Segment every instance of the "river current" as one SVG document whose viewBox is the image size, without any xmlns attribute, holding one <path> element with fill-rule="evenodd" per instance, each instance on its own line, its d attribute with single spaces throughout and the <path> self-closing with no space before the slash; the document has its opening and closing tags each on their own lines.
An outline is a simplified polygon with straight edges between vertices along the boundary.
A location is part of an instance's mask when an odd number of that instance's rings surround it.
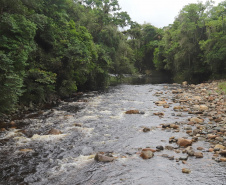
<svg viewBox="0 0 226 185">
<path fill-rule="evenodd" d="M 178 147 L 175 143 L 169 143 L 169 138 L 173 136 L 178 137 L 188 137 L 182 125 L 181 132 L 167 131 L 161 129 L 160 124 L 185 122 L 192 116 L 185 112 L 177 113 L 172 108 L 178 104 L 172 102 L 173 95 L 171 93 L 172 89 L 177 89 L 180 85 L 159 84 L 161 85 L 144 84 L 146 85 L 119 85 L 111 88 L 106 92 L 102 93 L 92 92 L 83 94 L 79 101 L 77 100 L 64 101 L 60 105 L 49 110 L 44 110 L 41 115 L 33 118 L 29 117 L 15 121 L 20 127 L 6 129 L 8 130 L 0 133 L 0 185 L 7 185 L 79 185 L 179 185 L 226 185 L 226 163 L 218 163 L 212 160 L 212 154 L 206 152 L 204 158 L 198 159 L 194 157 L 189 157 L 185 165 L 181 161 L 171 160 L 161 155 L 164 154 L 177 158 L 187 156 L 181 152 L 179 154 L 169 150 L 165 150 L 155 153 L 153 158 L 146 160 L 142 159 L 139 154 L 142 148 L 150 147 L 155 149 L 158 145 Z M 113 162 L 105 163 L 95 161 L 94 157 L 97 152 L 103 152 L 111 154 L 115 159 Z M 200 146 L 208 150 L 210 144 L 201 140 L 193 144 L 194 149 Z M 170 108 L 165 108 L 155 105 L 155 102 L 164 99 L 170 104 Z M 135 110 L 144 111 L 144 114 L 140 114 L 130 115 L 124 113 L 128 110 Z M 53 128 L 60 130 L 62 133 L 58 135 L 49 135 L 48 132 Z M 182 168 L 189 168 L 192 172 L 188 174 L 182 173 Z M 157 112 L 163 112 L 164 116 L 160 117 L 153 114 Z M 143 127 L 148 127 L 152 130 L 149 132 L 143 132 Z M 158 92 L 163 92 L 157 96 Z"/>
</svg>

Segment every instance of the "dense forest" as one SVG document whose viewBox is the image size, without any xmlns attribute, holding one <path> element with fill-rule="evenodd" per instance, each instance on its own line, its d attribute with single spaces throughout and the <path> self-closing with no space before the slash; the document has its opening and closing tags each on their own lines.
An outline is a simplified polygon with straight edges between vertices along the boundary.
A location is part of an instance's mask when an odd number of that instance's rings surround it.
<svg viewBox="0 0 226 185">
<path fill-rule="evenodd" d="M 120 6 L 117 0 L 0 0 L 0 113 L 8 113 L 14 110 L 19 106 L 34 104 L 38 105 L 61 98 L 69 97 L 79 90 L 95 90 L 108 85 L 109 73 L 115 74 L 119 77 L 123 74 L 131 74 L 144 73 L 149 74 L 151 70 L 160 70 L 171 74 L 175 81 L 180 82 L 184 80 L 195 82 L 211 79 L 225 78 L 226 72 L 226 1 L 214 7 L 212 2 L 192 4 L 185 6 L 176 18 L 173 24 L 163 28 L 157 28 L 149 24 L 141 25 L 132 21 L 127 12 L 121 11 Z"/>
</svg>

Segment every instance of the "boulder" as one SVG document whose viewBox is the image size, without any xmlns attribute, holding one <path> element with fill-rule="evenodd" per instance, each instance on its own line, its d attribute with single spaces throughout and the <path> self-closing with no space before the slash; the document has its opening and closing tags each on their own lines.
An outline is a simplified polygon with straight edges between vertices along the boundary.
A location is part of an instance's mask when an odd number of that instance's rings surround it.
<svg viewBox="0 0 226 185">
<path fill-rule="evenodd" d="M 154 155 L 154 153 L 150 150 L 152 149 L 146 148 L 142 150 L 140 156 L 141 157 L 144 159 L 149 159 L 153 157 Z"/>
<path fill-rule="evenodd" d="M 124 113 L 126 114 L 140 114 L 139 110 L 129 110 Z"/>
<path fill-rule="evenodd" d="M 114 161 L 114 158 L 112 157 L 107 156 L 99 153 L 96 154 L 94 159 L 99 162 L 110 162 Z"/>
<path fill-rule="evenodd" d="M 219 145 L 219 144 L 215 146 L 214 149 L 218 149 L 223 150 L 225 149 L 225 146 L 221 145 Z"/>
<path fill-rule="evenodd" d="M 203 153 L 201 152 L 195 152 L 194 155 L 196 158 L 203 158 Z"/>
<path fill-rule="evenodd" d="M 187 174 L 191 173 L 191 170 L 186 168 L 183 168 L 182 171 L 182 173 L 187 173 Z"/>
<path fill-rule="evenodd" d="M 192 144 L 192 140 L 181 138 L 179 138 L 177 142 L 178 145 L 182 147 L 185 147 L 193 145 Z"/>
<path fill-rule="evenodd" d="M 144 129 L 143 127 L 143 132 L 149 132 L 150 130 L 150 128 L 146 127 Z"/>
<path fill-rule="evenodd" d="M 196 123 L 203 123 L 204 121 L 204 120 L 197 117 L 192 117 L 194 118 L 190 118 L 190 121 Z"/>
<path fill-rule="evenodd" d="M 63 133 L 59 130 L 54 128 L 53 128 L 48 132 L 48 135 L 58 135 Z"/>
</svg>

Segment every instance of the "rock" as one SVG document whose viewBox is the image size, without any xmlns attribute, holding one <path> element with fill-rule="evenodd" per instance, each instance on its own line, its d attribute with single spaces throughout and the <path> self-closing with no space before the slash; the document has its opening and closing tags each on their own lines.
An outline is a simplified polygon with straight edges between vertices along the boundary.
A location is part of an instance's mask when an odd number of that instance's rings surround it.
<svg viewBox="0 0 226 185">
<path fill-rule="evenodd" d="M 170 146 L 165 146 L 165 149 L 168 150 L 174 150 L 174 147 Z"/>
<path fill-rule="evenodd" d="M 182 147 L 185 147 L 193 145 L 192 144 L 192 140 L 181 138 L 179 138 L 177 142 L 178 145 Z"/>
<path fill-rule="evenodd" d="M 29 149 L 21 149 L 18 151 L 23 152 L 33 152 L 35 150 Z"/>
<path fill-rule="evenodd" d="M 144 159 L 149 159 L 153 157 L 154 155 L 154 153 L 148 148 L 146 148 L 142 150 L 140 156 L 141 157 Z"/>
<path fill-rule="evenodd" d="M 224 141 L 224 138 L 222 137 L 216 137 L 215 140 L 222 142 Z"/>
<path fill-rule="evenodd" d="M 204 150 L 204 148 L 202 147 L 197 147 L 197 150 Z"/>
<path fill-rule="evenodd" d="M 158 101 L 154 103 L 158 106 L 162 106 L 167 104 L 167 102 L 165 101 Z"/>
<path fill-rule="evenodd" d="M 194 117 L 190 119 L 191 122 L 198 123 L 203 123 L 204 121 L 204 120 L 197 117 Z"/>
<path fill-rule="evenodd" d="M 176 106 L 172 109 L 176 110 L 180 110 L 184 108 L 180 106 Z"/>
<path fill-rule="evenodd" d="M 160 150 L 164 150 L 164 147 L 160 145 L 155 147 L 157 148 L 155 149 Z"/>
<path fill-rule="evenodd" d="M 207 111 L 209 108 L 205 105 L 200 105 L 200 106 L 199 110 L 202 111 Z"/>
<path fill-rule="evenodd" d="M 224 150 L 225 148 L 225 146 L 221 145 L 219 145 L 219 144 L 215 146 L 214 149 L 219 149 Z"/>
<path fill-rule="evenodd" d="M 170 128 L 177 129 L 179 128 L 179 125 L 174 124 L 170 124 Z"/>
<path fill-rule="evenodd" d="M 143 132 L 149 132 L 150 130 L 150 128 L 146 127 L 144 129 L 143 127 Z"/>
<path fill-rule="evenodd" d="M 188 84 L 187 80 L 186 82 L 185 80 L 183 83 L 182 81 L 182 86 L 187 86 Z"/>
<path fill-rule="evenodd" d="M 162 107 L 166 108 L 169 108 L 170 106 L 167 104 Z"/>
<path fill-rule="evenodd" d="M 194 156 L 195 153 L 192 147 L 190 146 L 185 149 L 187 150 L 185 150 L 189 157 L 190 156 Z"/>
<path fill-rule="evenodd" d="M 48 135 L 58 135 L 63 133 L 59 130 L 54 128 L 53 128 L 48 132 Z"/>
<path fill-rule="evenodd" d="M 125 114 L 139 114 L 140 113 L 139 110 L 128 110 L 130 111 L 126 111 Z"/>
<path fill-rule="evenodd" d="M 218 135 L 208 134 L 207 137 L 209 139 L 215 139 L 217 136 Z"/>
<path fill-rule="evenodd" d="M 212 152 L 215 150 L 213 148 L 208 148 L 210 149 L 207 151 Z"/>
<path fill-rule="evenodd" d="M 164 116 L 164 113 L 160 112 L 156 113 L 153 114 L 159 116 Z"/>
<path fill-rule="evenodd" d="M 96 154 L 94 159 L 99 162 L 110 162 L 114 161 L 114 158 L 112 157 L 107 156 L 99 153 Z"/>
<path fill-rule="evenodd" d="M 196 158 L 203 158 L 203 153 L 199 152 L 195 152 L 194 155 Z"/>
<path fill-rule="evenodd" d="M 191 170 L 186 168 L 183 168 L 182 171 L 182 173 L 187 173 L 187 174 L 191 173 Z"/>
<path fill-rule="evenodd" d="M 4 128 L 0 128 L 0 132 L 5 132 L 7 130 Z"/>
<path fill-rule="evenodd" d="M 186 161 L 187 161 L 188 157 L 188 156 L 184 157 L 180 157 L 179 160 Z"/>
<path fill-rule="evenodd" d="M 219 152 L 219 154 L 226 157 L 226 150 L 223 150 Z"/>
<path fill-rule="evenodd" d="M 74 126 L 78 127 L 82 127 L 82 124 L 78 123 L 75 123 Z"/>
<path fill-rule="evenodd" d="M 169 160 L 174 160 L 174 156 L 169 156 L 169 158 L 168 156 Z"/>
<path fill-rule="evenodd" d="M 220 158 L 221 163 L 222 162 L 226 162 L 226 158 Z"/>
<path fill-rule="evenodd" d="M 162 157 L 167 158 L 170 156 L 167 154 L 162 154 Z"/>
</svg>

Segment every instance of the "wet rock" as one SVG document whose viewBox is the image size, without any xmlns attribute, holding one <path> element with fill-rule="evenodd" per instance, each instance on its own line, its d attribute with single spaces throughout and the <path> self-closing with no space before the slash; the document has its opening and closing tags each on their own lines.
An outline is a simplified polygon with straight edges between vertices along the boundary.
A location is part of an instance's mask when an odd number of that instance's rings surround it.
<svg viewBox="0 0 226 185">
<path fill-rule="evenodd" d="M 185 151 L 188 155 L 189 156 L 194 156 L 195 153 L 192 147 L 190 146 L 188 147 L 187 147 Z"/>
<path fill-rule="evenodd" d="M 182 86 L 187 86 L 188 84 L 187 80 L 186 82 L 185 80 L 183 83 L 182 81 Z"/>
<path fill-rule="evenodd" d="M 214 148 L 214 150 L 217 149 L 224 150 L 225 148 L 225 146 L 217 144 Z"/>
<path fill-rule="evenodd" d="M 159 112 L 158 113 L 154 113 L 154 115 L 160 116 L 160 117 L 165 115 L 163 114 L 165 113 Z"/>
<path fill-rule="evenodd" d="M 167 102 L 165 101 L 158 101 L 154 103 L 158 106 L 162 106 L 167 104 Z"/>
<path fill-rule="evenodd" d="M 217 136 L 218 135 L 208 134 L 207 137 L 209 139 L 215 139 Z"/>
<path fill-rule="evenodd" d="M 124 113 L 126 114 L 139 114 L 141 112 L 138 110 L 129 110 Z"/>
<path fill-rule="evenodd" d="M 160 145 L 155 147 L 157 148 L 155 149 L 160 150 L 164 150 L 164 147 Z"/>
<path fill-rule="evenodd" d="M 144 129 L 143 127 L 143 132 L 150 132 L 150 128 L 146 127 Z"/>
<path fill-rule="evenodd" d="M 179 128 L 179 125 L 174 124 L 170 124 L 170 128 L 177 129 Z"/>
<path fill-rule="evenodd" d="M 169 156 L 169 158 L 168 156 L 169 160 L 174 160 L 174 156 Z"/>
<path fill-rule="evenodd" d="M 162 107 L 166 108 L 169 108 L 170 106 L 167 104 Z"/>
<path fill-rule="evenodd" d="M 23 152 L 33 152 L 35 150 L 29 149 L 21 149 L 18 151 Z"/>
<path fill-rule="evenodd" d="M 107 156 L 99 153 L 96 154 L 94 159 L 99 162 L 110 162 L 114 161 L 114 158 L 112 157 Z"/>
<path fill-rule="evenodd" d="M 54 128 L 53 128 L 48 132 L 48 135 L 58 135 L 63 133 L 59 130 Z"/>
<path fill-rule="evenodd" d="M 202 147 L 197 147 L 197 150 L 204 150 L 204 148 Z"/>
<path fill-rule="evenodd" d="M 7 130 L 4 128 L 0 128 L 0 132 L 5 132 Z"/>
<path fill-rule="evenodd" d="M 181 147 L 185 147 L 193 145 L 192 144 L 192 140 L 181 138 L 179 138 L 177 142 L 177 144 Z"/>
<path fill-rule="evenodd" d="M 162 154 L 161 156 L 165 158 L 168 158 L 170 156 L 167 154 Z"/>
<path fill-rule="evenodd" d="M 182 171 L 182 173 L 186 173 L 187 174 L 191 173 L 191 170 L 187 168 L 183 168 Z"/>
<path fill-rule="evenodd" d="M 203 158 L 203 153 L 201 152 L 195 152 L 194 155 L 196 158 Z"/>
<path fill-rule="evenodd" d="M 183 156 L 185 157 L 180 157 L 179 160 L 186 161 L 187 161 L 188 157 L 189 156 Z"/>
<path fill-rule="evenodd" d="M 184 108 L 180 106 L 176 106 L 172 109 L 177 110 L 182 110 Z"/>
<path fill-rule="evenodd" d="M 150 150 L 152 149 L 146 148 L 144 149 L 142 149 L 140 156 L 141 157 L 144 159 L 149 159 L 153 157 L 154 155 L 154 153 Z"/>
<path fill-rule="evenodd" d="M 78 123 L 75 123 L 74 126 L 78 127 L 82 127 L 82 124 Z"/>
<path fill-rule="evenodd" d="M 219 152 L 219 154 L 226 157 L 226 150 L 223 150 Z"/>
<path fill-rule="evenodd" d="M 174 147 L 170 146 L 165 146 L 165 149 L 168 150 L 174 150 Z"/>
<path fill-rule="evenodd" d="M 204 121 L 204 120 L 197 117 L 194 117 L 189 120 L 195 123 L 203 123 Z"/>
<path fill-rule="evenodd" d="M 220 158 L 221 163 L 222 162 L 226 162 L 226 158 Z"/>
</svg>

